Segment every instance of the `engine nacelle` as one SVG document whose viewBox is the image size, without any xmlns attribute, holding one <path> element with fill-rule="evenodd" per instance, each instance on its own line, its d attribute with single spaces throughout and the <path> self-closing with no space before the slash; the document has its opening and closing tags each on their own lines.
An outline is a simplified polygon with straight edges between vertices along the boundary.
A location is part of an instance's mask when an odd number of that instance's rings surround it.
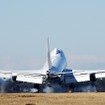
<svg viewBox="0 0 105 105">
<path fill-rule="evenodd" d="M 17 74 L 16 73 L 12 73 L 12 81 L 16 82 Z"/>
<path fill-rule="evenodd" d="M 95 73 L 91 73 L 93 74 L 90 74 L 90 81 L 95 82 L 97 79 L 95 75 Z"/>
<path fill-rule="evenodd" d="M 12 76 L 12 80 L 15 82 L 17 77 L 18 76 Z"/>
</svg>

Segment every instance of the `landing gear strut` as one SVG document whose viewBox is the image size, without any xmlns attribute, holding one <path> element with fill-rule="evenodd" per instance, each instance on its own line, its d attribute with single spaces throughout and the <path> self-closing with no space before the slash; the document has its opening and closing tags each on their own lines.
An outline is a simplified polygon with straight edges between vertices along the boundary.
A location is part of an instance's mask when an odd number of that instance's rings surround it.
<svg viewBox="0 0 105 105">
<path fill-rule="evenodd" d="M 69 86 L 69 90 L 72 92 L 74 92 L 75 84 L 73 83 L 72 82 Z"/>
<path fill-rule="evenodd" d="M 39 93 L 40 88 L 39 84 L 34 84 L 34 88 L 37 89 L 37 93 Z"/>
</svg>

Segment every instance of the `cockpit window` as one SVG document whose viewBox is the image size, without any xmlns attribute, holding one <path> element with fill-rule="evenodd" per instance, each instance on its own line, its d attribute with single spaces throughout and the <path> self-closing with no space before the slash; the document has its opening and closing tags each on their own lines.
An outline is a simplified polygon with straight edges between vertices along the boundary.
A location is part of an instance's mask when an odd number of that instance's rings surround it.
<svg viewBox="0 0 105 105">
<path fill-rule="evenodd" d="M 61 50 L 57 50 L 56 53 L 57 54 L 61 53 L 62 51 Z"/>
</svg>

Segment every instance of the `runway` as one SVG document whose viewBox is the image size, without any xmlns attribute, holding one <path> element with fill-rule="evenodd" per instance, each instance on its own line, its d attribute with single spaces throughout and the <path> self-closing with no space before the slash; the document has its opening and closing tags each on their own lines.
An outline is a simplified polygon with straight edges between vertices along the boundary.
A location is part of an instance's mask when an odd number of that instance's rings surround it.
<svg viewBox="0 0 105 105">
<path fill-rule="evenodd" d="M 60 93 L 58 94 L 54 93 L 48 94 L 50 93 L 42 93 L 44 94 L 36 93 L 38 94 L 34 93 L 0 93 L 0 105 L 105 105 L 105 93 L 101 93 L 98 92 L 94 93 Z"/>
</svg>

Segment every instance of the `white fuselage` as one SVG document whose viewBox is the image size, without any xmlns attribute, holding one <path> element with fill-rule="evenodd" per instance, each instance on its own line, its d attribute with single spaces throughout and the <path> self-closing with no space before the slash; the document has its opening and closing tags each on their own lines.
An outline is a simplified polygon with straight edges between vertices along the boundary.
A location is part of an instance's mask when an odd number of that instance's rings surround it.
<svg viewBox="0 0 105 105">
<path fill-rule="evenodd" d="M 66 68 L 67 64 L 65 56 L 62 50 L 57 49 L 55 48 L 51 53 L 51 66 L 50 70 L 51 74 L 53 72 L 61 72 Z"/>
</svg>

